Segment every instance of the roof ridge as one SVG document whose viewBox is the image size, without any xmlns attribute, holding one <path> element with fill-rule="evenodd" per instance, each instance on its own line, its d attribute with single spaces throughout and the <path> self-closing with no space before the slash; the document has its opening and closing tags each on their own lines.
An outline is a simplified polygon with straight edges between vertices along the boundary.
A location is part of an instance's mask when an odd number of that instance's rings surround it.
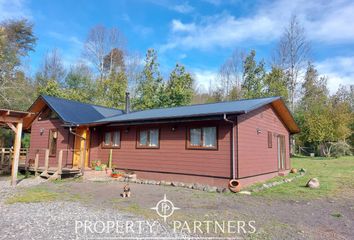
<svg viewBox="0 0 354 240">
<path fill-rule="evenodd" d="M 205 103 L 195 104 L 179 106 L 169 107 L 165 107 L 155 108 L 147 109 L 132 111 L 130 113 L 140 112 L 144 111 L 153 110 L 160 110 L 165 109 L 178 108 L 189 107 L 205 105 L 209 105 L 223 103 L 227 103 L 243 101 L 256 100 L 270 98 L 268 99 L 277 98 L 282 98 L 279 96 L 272 96 L 270 97 L 266 97 L 256 98 L 244 99 L 246 98 L 235 100 L 221 101 L 209 103 Z M 123 109 L 124 113 L 125 115 L 125 111 Z"/>
<path fill-rule="evenodd" d="M 123 109 L 115 108 L 108 107 L 96 104 L 87 103 L 78 101 L 79 100 L 74 100 L 58 97 L 47 95 L 39 95 L 42 97 L 47 97 L 59 99 L 71 102 L 74 102 L 87 105 L 95 106 L 108 109 L 114 110 L 118 110 L 124 112 L 124 110 Z"/>
</svg>

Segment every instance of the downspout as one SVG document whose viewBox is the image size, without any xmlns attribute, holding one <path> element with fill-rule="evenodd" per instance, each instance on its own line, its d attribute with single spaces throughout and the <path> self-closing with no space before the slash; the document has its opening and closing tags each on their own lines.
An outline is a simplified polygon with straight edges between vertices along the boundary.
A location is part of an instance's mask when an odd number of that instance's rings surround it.
<svg viewBox="0 0 354 240">
<path fill-rule="evenodd" d="M 76 136 L 80 138 L 84 141 L 83 157 L 83 161 L 81 163 L 81 173 L 83 177 L 84 174 L 85 163 L 86 147 L 86 138 L 83 137 L 72 131 L 72 127 L 69 127 L 69 132 L 75 136 Z M 77 128 L 79 126 L 78 124 Z M 75 140 L 74 143 L 75 145 Z"/>
<path fill-rule="evenodd" d="M 227 119 L 226 115 L 224 112 L 223 119 L 227 122 L 228 122 L 232 124 L 232 132 L 231 136 L 232 148 L 232 157 L 231 155 L 232 161 L 232 179 L 236 179 L 235 168 L 236 164 L 235 166 L 235 135 L 234 137 L 235 133 L 234 129 L 235 127 L 235 122 L 231 120 Z"/>
</svg>

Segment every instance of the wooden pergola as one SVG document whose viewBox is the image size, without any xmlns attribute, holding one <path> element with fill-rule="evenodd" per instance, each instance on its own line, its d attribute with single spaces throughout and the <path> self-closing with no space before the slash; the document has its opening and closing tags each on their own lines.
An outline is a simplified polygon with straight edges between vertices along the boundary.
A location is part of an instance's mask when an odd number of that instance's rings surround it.
<svg viewBox="0 0 354 240">
<path fill-rule="evenodd" d="M 22 111 L 18 111 L 6 109 L 0 109 L 0 127 L 9 127 L 15 133 L 14 146 L 14 150 L 12 166 L 11 177 L 11 184 L 12 186 L 16 186 L 17 182 L 17 177 L 19 161 L 21 145 L 21 142 L 22 132 L 25 124 L 25 130 L 28 126 L 28 125 L 30 117 L 34 115 L 34 113 L 26 112 Z"/>
</svg>

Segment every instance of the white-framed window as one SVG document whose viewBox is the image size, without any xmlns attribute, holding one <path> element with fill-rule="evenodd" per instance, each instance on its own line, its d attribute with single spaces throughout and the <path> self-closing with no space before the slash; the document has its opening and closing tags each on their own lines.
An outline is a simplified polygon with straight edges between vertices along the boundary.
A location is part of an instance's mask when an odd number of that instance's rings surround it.
<svg viewBox="0 0 354 240">
<path fill-rule="evenodd" d="M 121 135 L 119 130 L 115 131 L 106 131 L 104 134 L 103 144 L 102 147 L 107 148 L 120 148 L 121 142 Z"/>
<path fill-rule="evenodd" d="M 137 137 L 137 148 L 159 148 L 159 140 L 160 142 L 159 135 L 159 129 L 155 128 L 150 128 L 152 129 L 142 129 L 138 130 Z"/>
<path fill-rule="evenodd" d="M 192 127 L 188 129 L 187 140 L 187 148 L 190 149 L 217 149 L 218 145 L 217 144 L 217 127 L 213 126 L 215 127 L 200 127 L 196 128 Z"/>
</svg>

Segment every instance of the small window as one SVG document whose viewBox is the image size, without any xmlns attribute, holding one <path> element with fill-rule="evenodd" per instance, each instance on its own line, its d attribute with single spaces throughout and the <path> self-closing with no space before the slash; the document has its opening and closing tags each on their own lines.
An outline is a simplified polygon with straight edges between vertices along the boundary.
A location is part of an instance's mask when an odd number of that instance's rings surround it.
<svg viewBox="0 0 354 240">
<path fill-rule="evenodd" d="M 159 148 L 159 129 L 144 129 L 146 130 L 142 130 L 138 131 L 138 133 L 137 138 L 138 136 L 137 143 L 137 148 Z"/>
<path fill-rule="evenodd" d="M 108 131 L 110 132 L 105 132 L 103 142 L 103 147 L 106 148 L 119 148 L 120 146 L 120 131 Z"/>
<path fill-rule="evenodd" d="M 215 127 L 204 127 L 202 128 L 191 128 L 189 129 L 188 138 L 187 148 L 192 149 L 217 149 L 217 128 Z"/>
<path fill-rule="evenodd" d="M 38 119 L 39 120 L 45 120 L 54 119 L 58 119 L 58 115 L 48 107 L 47 107 L 40 115 Z"/>
<path fill-rule="evenodd" d="M 272 132 L 268 131 L 268 148 L 272 148 Z"/>
<path fill-rule="evenodd" d="M 49 130 L 49 155 L 52 156 L 56 156 L 57 148 L 57 143 L 58 133 L 57 129 L 51 129 L 53 130 Z"/>
</svg>

